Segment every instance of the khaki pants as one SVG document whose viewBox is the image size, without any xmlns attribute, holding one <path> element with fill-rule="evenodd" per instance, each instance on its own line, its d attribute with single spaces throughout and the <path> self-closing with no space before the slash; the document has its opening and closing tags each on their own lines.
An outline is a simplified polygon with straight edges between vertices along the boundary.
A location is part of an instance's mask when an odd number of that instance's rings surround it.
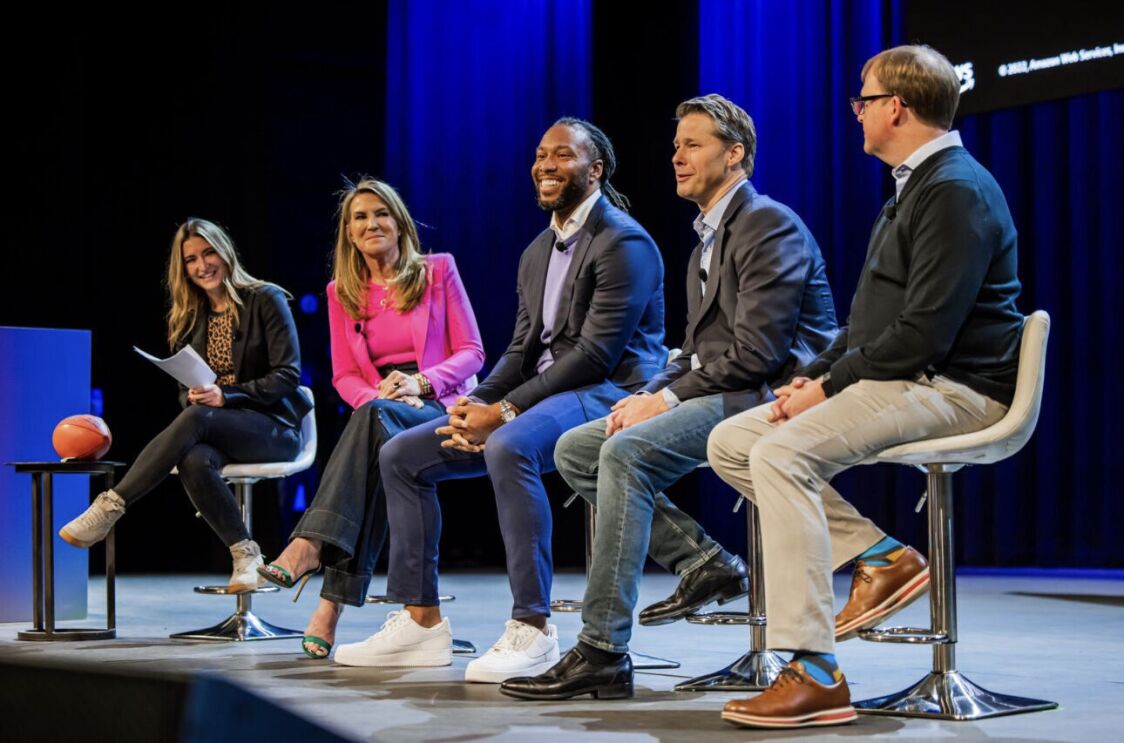
<svg viewBox="0 0 1124 743">
<path fill-rule="evenodd" d="M 708 460 L 717 474 L 756 504 L 760 510 L 766 598 L 768 648 L 834 653 L 833 572 L 882 539 L 885 534 L 827 483 L 835 475 L 885 449 L 901 443 L 977 431 L 1001 419 L 1007 407 L 961 384 L 939 376 L 932 379 L 882 381 L 862 380 L 793 419 L 777 424 L 767 421 L 770 404 L 762 405 L 727 419 L 713 430 L 708 441 Z"/>
</svg>

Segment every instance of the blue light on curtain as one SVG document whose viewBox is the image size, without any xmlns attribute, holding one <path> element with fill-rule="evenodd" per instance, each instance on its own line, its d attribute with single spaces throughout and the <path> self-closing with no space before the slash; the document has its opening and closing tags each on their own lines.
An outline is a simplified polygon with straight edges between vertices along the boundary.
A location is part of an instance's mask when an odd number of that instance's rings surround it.
<svg viewBox="0 0 1124 743">
<path fill-rule="evenodd" d="M 530 170 L 535 147 L 549 124 L 562 115 L 588 117 L 591 109 L 591 0 L 542 0 L 512 4 L 487 1 L 395 0 L 389 4 L 387 25 L 386 178 L 399 188 L 416 219 L 433 229 L 421 228 L 423 247 L 454 254 L 481 326 L 489 367 L 510 339 L 516 308 L 515 279 L 519 253 L 548 223 L 548 216 L 535 206 Z"/>
</svg>

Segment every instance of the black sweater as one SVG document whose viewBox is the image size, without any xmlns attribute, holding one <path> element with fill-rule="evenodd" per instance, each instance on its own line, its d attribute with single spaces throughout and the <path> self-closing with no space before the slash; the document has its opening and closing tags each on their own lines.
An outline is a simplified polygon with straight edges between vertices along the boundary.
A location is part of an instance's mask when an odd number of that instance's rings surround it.
<svg viewBox="0 0 1124 743">
<path fill-rule="evenodd" d="M 862 379 L 884 380 L 917 378 L 919 373 L 944 375 L 1008 406 L 1013 398 L 1023 320 L 1015 304 L 1021 286 L 1017 277 L 1016 232 L 1004 197 L 994 178 L 961 146 L 935 152 L 912 173 L 896 204 L 892 199 L 874 226 L 848 323 L 829 348 L 798 374 L 815 378 L 830 370 L 834 393 Z"/>
</svg>

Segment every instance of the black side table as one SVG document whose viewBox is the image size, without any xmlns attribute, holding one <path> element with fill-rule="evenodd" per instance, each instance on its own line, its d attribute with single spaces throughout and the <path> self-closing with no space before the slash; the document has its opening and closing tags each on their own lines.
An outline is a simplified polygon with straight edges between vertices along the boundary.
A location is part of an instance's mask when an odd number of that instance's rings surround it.
<svg viewBox="0 0 1124 743">
<path fill-rule="evenodd" d="M 55 461 L 50 462 L 21 462 L 9 463 L 17 473 L 28 473 L 32 476 L 33 629 L 17 633 L 17 639 L 37 641 L 68 641 L 112 639 L 116 637 L 115 622 L 115 532 L 111 529 L 105 541 L 106 563 L 107 628 L 55 628 L 54 576 L 53 479 L 54 474 L 89 474 L 102 476 L 105 490 L 112 488 L 115 480 L 115 469 L 124 463 L 109 461 Z"/>
</svg>

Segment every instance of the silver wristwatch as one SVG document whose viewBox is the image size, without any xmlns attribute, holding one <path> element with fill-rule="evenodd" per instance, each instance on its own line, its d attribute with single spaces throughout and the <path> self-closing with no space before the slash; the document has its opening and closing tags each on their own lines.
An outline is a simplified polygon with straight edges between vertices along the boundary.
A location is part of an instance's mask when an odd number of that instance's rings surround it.
<svg viewBox="0 0 1124 743">
<path fill-rule="evenodd" d="M 500 415 L 504 423 L 508 423 L 515 419 L 517 412 L 514 406 L 505 399 L 499 401 Z"/>
</svg>

